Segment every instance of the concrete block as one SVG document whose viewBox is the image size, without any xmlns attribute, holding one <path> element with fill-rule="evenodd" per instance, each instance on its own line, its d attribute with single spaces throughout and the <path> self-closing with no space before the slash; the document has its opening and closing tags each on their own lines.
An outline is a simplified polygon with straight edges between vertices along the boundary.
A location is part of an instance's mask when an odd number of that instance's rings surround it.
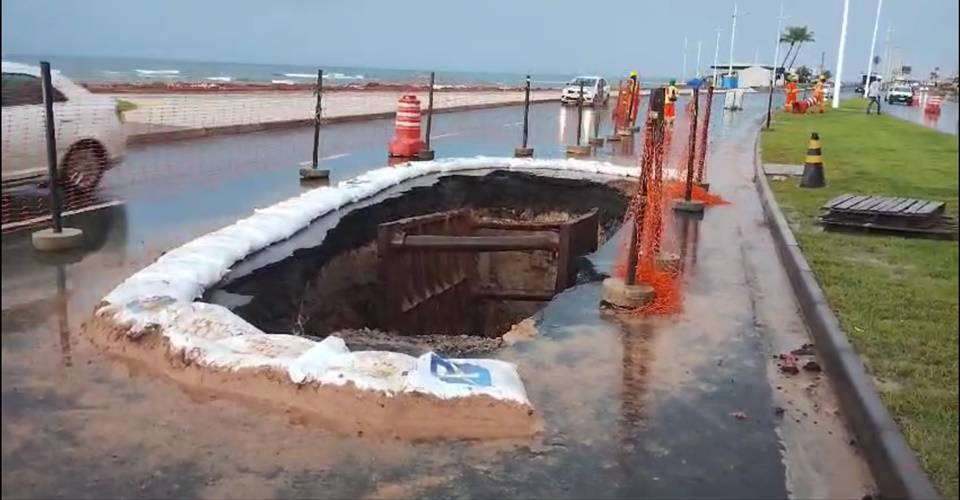
<svg viewBox="0 0 960 500">
<path fill-rule="evenodd" d="M 49 228 L 37 231 L 32 234 L 32 241 L 34 248 L 40 251 L 55 251 L 71 249 L 79 247 L 83 244 L 84 238 L 82 230 L 75 228 L 64 227 L 60 233 L 55 233 L 52 228 Z"/>
<path fill-rule="evenodd" d="M 528 158 L 533 157 L 534 153 L 534 148 L 526 147 L 527 148 L 521 147 L 515 148 L 514 156 L 518 158 Z"/>
<path fill-rule="evenodd" d="M 692 213 L 703 213 L 704 209 L 704 203 L 697 200 L 692 200 L 678 199 L 674 201 L 673 209 L 676 211 Z"/>
<path fill-rule="evenodd" d="M 654 294 L 653 288 L 648 285 L 644 284 L 627 285 L 622 279 L 612 277 L 603 280 L 603 290 L 602 301 L 617 307 L 627 309 L 635 309 L 651 301 Z"/>
<path fill-rule="evenodd" d="M 571 145 L 566 147 L 566 151 L 567 155 L 574 156 L 589 156 L 591 153 L 591 147 L 588 145 L 583 145 L 579 146 Z"/>
</svg>

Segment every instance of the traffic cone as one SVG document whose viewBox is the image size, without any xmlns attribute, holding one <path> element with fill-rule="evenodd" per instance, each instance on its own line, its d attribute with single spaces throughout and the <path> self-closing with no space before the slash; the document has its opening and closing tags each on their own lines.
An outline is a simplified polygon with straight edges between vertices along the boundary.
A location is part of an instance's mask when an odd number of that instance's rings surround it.
<svg viewBox="0 0 960 500">
<path fill-rule="evenodd" d="M 807 188 L 819 188 L 825 186 L 825 178 L 823 168 L 822 152 L 819 134 L 813 131 L 810 138 L 808 149 L 804 165 L 800 187 Z"/>
</svg>

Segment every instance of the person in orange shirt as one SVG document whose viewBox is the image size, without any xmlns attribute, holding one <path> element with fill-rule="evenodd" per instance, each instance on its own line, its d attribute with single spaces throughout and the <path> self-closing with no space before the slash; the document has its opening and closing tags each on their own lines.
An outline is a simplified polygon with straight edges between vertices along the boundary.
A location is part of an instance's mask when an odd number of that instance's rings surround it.
<svg viewBox="0 0 960 500">
<path fill-rule="evenodd" d="M 825 80 L 825 75 L 820 75 L 817 82 L 814 87 L 814 98 L 817 103 L 819 107 L 819 112 L 824 114 L 825 108 L 824 90 Z"/>
<path fill-rule="evenodd" d="M 785 108 L 788 112 L 792 110 L 797 100 L 798 90 L 796 81 L 796 77 L 789 77 L 789 80 L 785 87 L 786 89 L 786 95 Z"/>
<path fill-rule="evenodd" d="M 668 125 L 672 126 L 675 119 L 675 109 L 678 98 L 678 90 L 675 85 L 677 80 L 671 79 L 665 93 L 664 114 L 665 119 Z"/>
</svg>

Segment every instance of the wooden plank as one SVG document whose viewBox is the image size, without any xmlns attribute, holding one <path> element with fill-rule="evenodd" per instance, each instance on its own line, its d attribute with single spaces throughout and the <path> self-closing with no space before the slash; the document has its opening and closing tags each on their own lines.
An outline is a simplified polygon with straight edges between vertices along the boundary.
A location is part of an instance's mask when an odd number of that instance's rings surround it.
<svg viewBox="0 0 960 500">
<path fill-rule="evenodd" d="M 866 197 L 861 195 L 857 195 L 839 204 L 832 209 L 837 210 L 846 210 L 864 200 Z"/>
<path fill-rule="evenodd" d="M 892 208 L 891 208 L 890 212 L 895 213 L 900 213 L 918 200 L 908 198 Z"/>
<path fill-rule="evenodd" d="M 863 210 L 871 212 L 876 212 L 878 207 L 890 201 L 889 197 L 874 197 L 874 201 L 865 207 Z"/>
<path fill-rule="evenodd" d="M 834 207 L 843 202 L 846 201 L 855 196 L 854 194 L 845 193 L 830 200 L 821 207 L 827 209 Z"/>
<path fill-rule="evenodd" d="M 897 197 L 887 198 L 885 202 L 877 207 L 874 209 L 879 212 L 888 212 L 890 208 L 903 201 L 903 198 Z"/>
<path fill-rule="evenodd" d="M 867 196 L 866 198 L 855 205 L 847 209 L 849 210 L 862 211 L 866 211 L 872 206 L 882 201 L 883 200 L 872 196 Z"/>
<path fill-rule="evenodd" d="M 917 215 L 921 215 L 933 213 L 939 205 L 943 205 L 943 202 L 933 201 L 927 201 L 921 200 L 923 203 L 916 204 L 909 209 L 908 213 Z"/>
<path fill-rule="evenodd" d="M 525 250 L 558 250 L 559 238 L 555 233 L 543 233 L 520 236 L 462 236 L 424 235 L 418 234 L 406 235 L 400 243 L 396 239 L 391 243 L 395 249 L 430 251 L 472 251 L 487 252 Z"/>
</svg>

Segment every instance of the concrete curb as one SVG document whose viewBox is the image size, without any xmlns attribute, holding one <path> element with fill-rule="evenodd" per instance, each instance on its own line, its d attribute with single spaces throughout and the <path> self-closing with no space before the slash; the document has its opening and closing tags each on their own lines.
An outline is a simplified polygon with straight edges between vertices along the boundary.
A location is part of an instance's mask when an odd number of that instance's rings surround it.
<svg viewBox="0 0 960 500">
<path fill-rule="evenodd" d="M 224 135 L 247 133 L 260 131 L 290 129 L 311 126 L 314 122 L 312 118 L 289 120 L 199 128 L 191 128 L 134 134 L 129 135 L 127 139 L 127 145 L 149 144 L 195 138 Z M 321 124 L 330 124 L 394 118 L 395 111 L 350 115 L 330 117 L 322 119 Z M 434 109 L 435 114 L 458 112 L 521 105 L 523 102 L 496 102 L 448 107 Z M 559 98 L 554 98 L 531 101 L 532 104 L 559 102 Z"/>
<path fill-rule="evenodd" d="M 765 219 L 770 229 L 779 255 L 800 306 L 801 312 L 814 339 L 816 348 L 834 385 L 848 424 L 853 431 L 882 496 L 886 498 L 931 499 L 939 496 L 878 394 L 872 379 L 842 329 L 797 242 L 771 190 L 763 171 L 760 156 L 760 129 L 755 139 L 754 182 L 760 198 Z"/>
</svg>

